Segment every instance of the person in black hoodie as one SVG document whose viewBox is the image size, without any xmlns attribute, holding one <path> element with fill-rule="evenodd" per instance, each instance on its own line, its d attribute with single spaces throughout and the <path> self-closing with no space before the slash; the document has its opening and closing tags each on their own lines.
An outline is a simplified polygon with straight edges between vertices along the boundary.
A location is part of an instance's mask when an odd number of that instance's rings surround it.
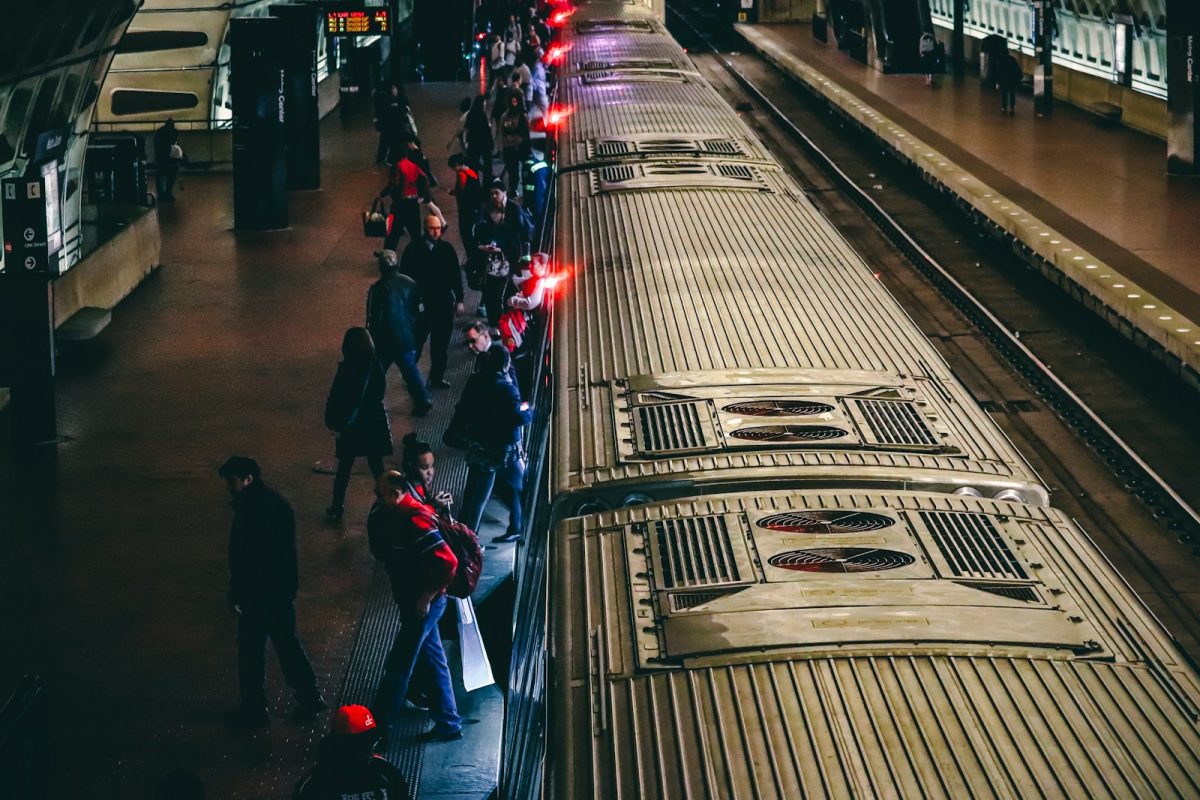
<svg viewBox="0 0 1200 800">
<path fill-rule="evenodd" d="M 229 543 L 230 586 L 227 599 L 238 620 L 238 667 L 242 705 L 227 716 L 230 724 L 255 728 L 271 722 L 264 690 L 266 639 L 272 640 L 286 682 L 294 691 L 298 704 L 292 718 L 300 722 L 310 722 L 325 708 L 313 669 L 296 634 L 295 598 L 298 583 L 294 512 L 285 497 L 264 484 L 257 461 L 243 456 L 233 456 L 220 467 L 219 474 L 226 482 L 234 512 Z"/>
<path fill-rule="evenodd" d="M 418 360 L 426 339 L 430 339 L 430 368 L 428 384 L 431 388 L 449 388 L 450 384 L 444 380 L 448 357 L 448 350 L 456 314 L 464 311 L 464 291 L 462 270 L 454 247 L 442 238 L 443 226 L 439 216 L 430 215 L 425 218 L 423 236 L 406 247 L 400 262 L 400 272 L 413 278 L 418 286 L 422 309 L 415 334 L 416 356 Z"/>
<path fill-rule="evenodd" d="M 522 428 L 533 418 L 528 403 L 522 403 L 518 388 L 510 376 L 511 359 L 504 347 L 491 347 L 483 354 L 483 367 L 469 378 L 443 441 L 452 446 L 467 445 L 468 472 L 461 508 L 461 521 L 473 530 L 478 530 L 484 510 L 498 476 L 512 488 L 510 519 L 506 533 L 494 540 L 504 542 L 516 541 L 520 536 L 523 524 L 521 496 L 525 465 L 521 446 Z"/>
<path fill-rule="evenodd" d="M 327 800 L 351 797 L 360 800 L 407 800 L 410 796 L 410 787 L 400 770 L 375 752 L 381 737 L 375 720 L 369 709 L 361 705 L 345 705 L 334 714 L 331 734 L 319 744 L 318 761 L 314 769 L 301 778 L 295 789 L 294 800 Z"/>
<path fill-rule="evenodd" d="M 345 495 L 355 459 L 365 457 L 375 479 L 384 472 L 383 457 L 393 453 L 390 425 L 384 403 L 386 380 L 383 368 L 378 360 L 370 333 L 363 327 L 347 329 L 342 346 L 343 359 L 339 364 L 325 405 L 325 425 L 337 434 L 335 451 L 337 462 L 331 505 L 325 512 L 329 522 L 339 522 L 343 515 Z"/>
</svg>

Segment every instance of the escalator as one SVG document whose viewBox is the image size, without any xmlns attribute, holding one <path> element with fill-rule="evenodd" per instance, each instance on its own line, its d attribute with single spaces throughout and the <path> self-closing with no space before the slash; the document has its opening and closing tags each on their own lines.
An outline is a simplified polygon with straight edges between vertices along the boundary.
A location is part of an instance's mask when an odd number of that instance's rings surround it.
<svg viewBox="0 0 1200 800">
<path fill-rule="evenodd" d="M 923 30 L 933 30 L 928 0 L 830 0 L 828 7 L 829 18 L 840 48 L 848 51 L 851 56 L 886 73 L 923 72 L 919 52 L 919 43 Z"/>
</svg>

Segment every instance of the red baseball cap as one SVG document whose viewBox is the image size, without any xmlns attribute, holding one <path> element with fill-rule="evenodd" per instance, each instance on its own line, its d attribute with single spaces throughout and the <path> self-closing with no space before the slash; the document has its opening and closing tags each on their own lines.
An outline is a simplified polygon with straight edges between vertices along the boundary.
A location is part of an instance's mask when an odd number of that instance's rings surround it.
<svg viewBox="0 0 1200 800">
<path fill-rule="evenodd" d="M 339 708 L 333 717 L 332 730 L 335 734 L 348 735 L 356 735 L 376 728 L 376 723 L 373 715 L 367 707 L 360 705 L 347 705 Z"/>
</svg>

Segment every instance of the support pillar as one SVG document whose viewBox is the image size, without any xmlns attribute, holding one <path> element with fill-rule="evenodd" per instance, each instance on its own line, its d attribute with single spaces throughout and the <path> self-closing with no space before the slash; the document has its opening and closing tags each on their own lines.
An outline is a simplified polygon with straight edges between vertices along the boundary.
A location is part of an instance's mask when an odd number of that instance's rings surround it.
<svg viewBox="0 0 1200 800">
<path fill-rule="evenodd" d="M 1168 159 L 1167 169 L 1170 174 L 1190 176 L 1200 174 L 1197 156 L 1197 108 L 1200 104 L 1200 46 L 1200 8 L 1194 0 L 1167 0 L 1167 25 L 1168 135 L 1167 139 Z"/>
<path fill-rule="evenodd" d="M 238 230 L 268 230 L 286 228 L 288 224 L 286 139 L 286 74 L 284 59 L 286 28 L 282 19 L 269 17 L 247 17 L 230 20 L 229 39 L 231 50 L 230 77 L 233 115 L 234 227 Z"/>
<path fill-rule="evenodd" d="M 1053 110 L 1053 68 L 1052 64 L 1053 38 L 1056 33 L 1056 18 L 1051 0 L 1034 0 L 1034 27 L 1033 36 L 1035 45 L 1036 61 L 1034 76 L 1034 107 L 1037 115 L 1044 116 L 1051 114 Z"/>
<path fill-rule="evenodd" d="M 965 29 L 965 0 L 953 0 L 953 29 L 951 47 L 951 53 L 953 73 L 956 78 L 964 77 L 965 61 L 964 55 L 965 49 L 964 43 Z"/>
<path fill-rule="evenodd" d="M 287 190 L 314 190 L 320 188 L 320 121 L 317 76 L 318 37 L 321 23 L 320 6 L 309 4 L 277 4 L 270 7 L 271 16 L 281 19 L 285 27 L 283 62 L 285 74 L 285 122 Z"/>
</svg>

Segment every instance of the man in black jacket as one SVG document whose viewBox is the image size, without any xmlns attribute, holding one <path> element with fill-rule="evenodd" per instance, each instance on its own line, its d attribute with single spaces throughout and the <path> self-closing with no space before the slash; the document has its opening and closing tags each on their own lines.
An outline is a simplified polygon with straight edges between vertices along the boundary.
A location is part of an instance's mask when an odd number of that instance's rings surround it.
<svg viewBox="0 0 1200 800">
<path fill-rule="evenodd" d="M 418 286 L 412 278 L 399 272 L 398 260 L 394 251 L 384 250 L 380 258 L 379 266 L 381 277 L 368 290 L 366 309 L 366 327 L 374 341 L 377 357 L 386 373 L 393 363 L 397 365 L 413 402 L 413 414 L 419 416 L 426 414 L 432 409 L 432 401 L 424 379 L 417 365 L 416 332 L 418 323 L 420 299 Z"/>
<path fill-rule="evenodd" d="M 464 289 L 462 272 L 458 257 L 452 245 L 442 239 L 443 228 L 440 216 L 430 215 L 424 220 L 424 235 L 418 240 L 412 241 L 406 248 L 400 261 L 400 272 L 416 280 L 423 309 L 416 329 L 415 353 L 418 360 L 426 339 L 430 340 L 430 358 L 429 387 L 434 388 L 450 388 L 444 378 L 455 314 L 464 312 Z"/>
<path fill-rule="evenodd" d="M 270 722 L 264 688 L 266 640 L 272 640 L 285 678 L 299 702 L 292 719 L 311 723 L 319 712 L 326 709 L 312 667 L 297 636 L 294 602 L 298 583 L 294 512 L 286 498 L 264 484 L 258 464 L 251 458 L 236 455 L 223 464 L 218 473 L 226 481 L 234 511 L 229 544 L 230 587 L 227 600 L 238 619 L 238 666 L 242 705 L 228 716 L 231 723 L 253 728 Z"/>
</svg>

